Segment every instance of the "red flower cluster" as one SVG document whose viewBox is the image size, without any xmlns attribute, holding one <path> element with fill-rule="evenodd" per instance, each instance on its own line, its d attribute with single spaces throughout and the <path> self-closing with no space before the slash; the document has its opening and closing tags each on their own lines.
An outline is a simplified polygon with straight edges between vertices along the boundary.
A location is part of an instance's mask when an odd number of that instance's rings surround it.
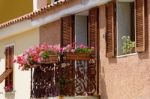
<svg viewBox="0 0 150 99">
<path fill-rule="evenodd" d="M 82 44 L 78 47 L 75 49 L 73 48 L 71 44 L 68 44 L 66 47 L 60 48 L 60 45 L 51 45 L 45 44 L 41 44 L 37 46 L 36 46 L 25 51 L 24 52 L 22 55 L 18 56 L 16 60 L 14 61 L 17 62 L 19 64 L 19 68 L 21 68 L 23 70 L 29 69 L 31 66 L 37 63 L 41 63 L 44 59 L 49 58 L 49 55 L 56 55 L 60 53 L 68 52 L 72 52 L 87 53 L 91 53 L 94 48 L 93 47 L 91 48 L 87 48 L 89 47 L 85 46 Z"/>
<path fill-rule="evenodd" d="M 51 45 L 45 44 L 41 44 L 37 46 L 36 46 L 33 48 L 29 48 L 28 50 L 24 51 L 24 53 L 16 58 L 14 62 L 17 62 L 19 64 L 19 68 L 21 68 L 23 70 L 29 69 L 31 65 L 36 64 L 34 63 L 39 63 L 45 59 L 43 58 L 47 58 L 49 54 L 57 54 L 60 50 L 60 45 Z"/>
</svg>

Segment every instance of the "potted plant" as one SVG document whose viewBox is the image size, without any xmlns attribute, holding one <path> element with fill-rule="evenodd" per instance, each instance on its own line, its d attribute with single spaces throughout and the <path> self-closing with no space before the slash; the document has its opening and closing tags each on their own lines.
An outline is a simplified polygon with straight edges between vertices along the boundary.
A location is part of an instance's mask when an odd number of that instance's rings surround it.
<svg viewBox="0 0 150 99">
<path fill-rule="evenodd" d="M 130 37 L 128 36 L 123 36 L 122 39 L 122 50 L 123 54 L 128 54 L 133 52 L 135 48 L 135 41 L 131 41 Z"/>
<path fill-rule="evenodd" d="M 73 47 L 72 49 L 70 45 L 67 45 L 64 49 L 64 56 L 67 56 L 65 57 L 64 57 L 66 61 L 67 60 L 90 60 L 91 59 L 91 55 L 94 50 L 94 47 L 92 47 L 90 48 L 82 44 L 81 45 L 74 49 Z"/>
<path fill-rule="evenodd" d="M 46 64 L 55 63 L 59 62 L 60 58 L 60 56 L 63 56 L 63 59 L 68 60 L 90 60 L 92 58 L 91 55 L 93 53 L 94 49 L 94 47 L 92 47 L 90 48 L 82 44 L 76 48 L 75 49 L 69 44 L 65 47 L 64 48 L 60 48 L 60 45 L 51 45 L 45 44 L 41 44 L 37 46 L 36 46 L 25 51 L 24 52 L 23 54 L 17 57 L 17 59 L 15 59 L 15 63 L 16 61 L 19 65 L 19 69 L 20 68 L 23 70 L 27 70 L 31 68 L 36 68 L 36 67 L 41 65 L 42 64 Z"/>
<path fill-rule="evenodd" d="M 49 63 L 53 63 L 58 61 L 58 54 L 60 50 L 60 46 L 58 45 L 51 45 L 45 44 L 41 44 L 32 48 L 27 49 L 29 50 L 24 51 L 24 53 L 16 58 L 14 62 L 17 62 L 19 64 L 19 68 L 21 68 L 23 70 L 27 70 L 31 68 L 34 68 L 40 65 L 41 64 L 45 63 L 45 64 Z"/>
</svg>

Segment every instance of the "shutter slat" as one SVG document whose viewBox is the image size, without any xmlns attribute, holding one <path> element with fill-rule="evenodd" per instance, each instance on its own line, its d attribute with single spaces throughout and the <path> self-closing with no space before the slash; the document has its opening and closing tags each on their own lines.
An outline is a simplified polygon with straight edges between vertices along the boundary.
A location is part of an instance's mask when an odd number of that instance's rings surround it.
<svg viewBox="0 0 150 99">
<path fill-rule="evenodd" d="M 74 16 L 66 16 L 68 17 L 63 17 L 61 21 L 63 22 L 61 23 L 62 25 L 61 29 L 62 28 L 61 42 L 62 43 L 61 46 L 65 46 L 69 44 L 74 42 L 73 36 L 74 34 Z"/>
<path fill-rule="evenodd" d="M 5 49 L 6 61 L 6 70 L 0 77 L 0 82 L 2 82 L 5 78 L 6 80 L 5 81 L 5 85 L 10 84 L 10 83 L 13 84 L 13 65 L 14 51 L 14 46 L 10 46 Z"/>
<path fill-rule="evenodd" d="M 135 1 L 136 9 L 136 51 L 139 52 L 144 52 L 145 50 L 145 0 L 137 0 Z"/>
<path fill-rule="evenodd" d="M 97 41 L 98 35 L 98 8 L 92 8 L 91 10 L 90 8 L 88 20 L 89 22 L 88 28 L 89 34 L 89 41 L 88 44 L 89 42 L 89 47 L 95 47 L 93 48 L 97 49 L 98 39 Z"/>
<path fill-rule="evenodd" d="M 95 64 L 88 64 L 88 68 L 87 70 L 91 69 L 91 68 L 96 70 L 97 72 L 96 77 L 97 77 L 96 79 L 93 75 L 93 78 L 87 78 L 90 79 L 92 81 L 96 81 L 97 83 L 97 89 L 96 89 L 98 94 L 99 90 L 99 73 L 98 75 L 99 71 L 99 8 L 93 8 L 89 10 L 88 23 L 88 43 L 89 47 L 94 47 L 95 49 L 94 55 L 95 57 L 96 67 Z"/>
<path fill-rule="evenodd" d="M 106 7 L 106 57 L 114 57 L 115 55 L 115 6 L 114 2 L 111 2 L 107 4 Z"/>
</svg>

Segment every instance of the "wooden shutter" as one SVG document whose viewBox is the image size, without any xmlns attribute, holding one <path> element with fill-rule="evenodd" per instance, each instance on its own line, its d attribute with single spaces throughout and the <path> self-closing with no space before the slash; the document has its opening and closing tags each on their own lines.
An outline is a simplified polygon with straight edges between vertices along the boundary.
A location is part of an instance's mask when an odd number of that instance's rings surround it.
<svg viewBox="0 0 150 99">
<path fill-rule="evenodd" d="M 6 62 L 6 69 L 12 69 L 13 65 L 12 67 L 13 63 L 13 58 L 14 54 L 13 56 L 14 52 L 13 54 L 14 50 L 14 47 L 13 46 L 9 46 L 11 47 L 7 47 L 5 50 Z"/>
<path fill-rule="evenodd" d="M 70 15 L 72 16 L 63 17 L 61 20 L 61 32 L 62 30 L 61 37 L 61 47 L 63 47 L 69 44 L 72 44 L 73 48 L 74 46 L 73 42 L 74 43 L 75 40 L 74 29 L 75 24 L 74 26 L 74 15 Z M 69 75 L 63 75 L 63 76 L 66 80 L 69 79 L 67 80 L 72 79 L 74 79 L 75 75 L 74 70 L 75 72 L 75 67 L 72 65 L 71 65 L 66 68 L 64 68 L 64 71 L 71 71 L 67 74 Z M 74 83 L 69 83 L 71 84 L 67 84 L 65 87 L 64 91 L 66 94 L 69 93 L 69 95 L 74 95 L 75 91 L 74 93 L 75 90 L 74 85 L 75 87 Z M 68 61 L 71 63 L 69 64 L 74 64 L 74 62 L 72 61 Z"/>
<path fill-rule="evenodd" d="M 106 7 L 106 57 L 114 57 L 115 55 L 115 2 L 111 2 L 107 4 Z"/>
<path fill-rule="evenodd" d="M 96 52 L 97 49 L 98 47 L 98 35 L 99 31 L 98 33 L 99 29 L 98 31 L 99 24 L 98 26 L 99 20 L 99 16 L 98 18 L 99 14 L 98 12 L 99 12 L 98 8 L 93 8 L 89 10 L 88 25 L 88 35 L 89 41 L 88 39 L 89 43 L 88 41 L 89 45 L 88 43 L 89 47 L 94 47 Z"/>
<path fill-rule="evenodd" d="M 5 82 L 6 87 L 8 84 L 13 84 L 13 64 L 14 50 L 14 46 L 10 46 L 5 49 L 6 63 L 6 68 L 5 66 L 6 70 L 2 75 L 3 78 L 6 79 Z M 10 71 L 11 71 L 11 72 L 10 73 Z"/>
<path fill-rule="evenodd" d="M 61 20 L 61 32 L 62 30 L 61 37 L 61 46 L 66 46 L 66 45 L 74 42 L 74 16 L 73 15 L 71 16 L 63 17 Z"/>
<path fill-rule="evenodd" d="M 136 14 L 136 51 L 139 52 L 144 52 L 145 50 L 145 31 L 146 33 L 145 28 L 145 14 L 146 16 L 145 10 L 146 6 L 145 8 L 145 0 L 135 0 Z"/>
<path fill-rule="evenodd" d="M 95 48 L 94 52 L 95 50 L 94 54 L 96 62 L 96 67 L 95 64 L 88 64 L 87 72 L 89 72 L 93 70 L 96 70 L 97 72 L 96 77 L 96 79 L 94 74 L 93 77 L 94 78 L 87 78 L 90 79 L 92 81 L 96 81 L 97 83 L 96 88 L 97 94 L 99 91 L 99 73 L 98 75 L 99 71 L 99 8 L 95 7 L 97 8 L 93 8 L 89 10 L 88 23 L 88 43 L 89 47 L 93 47 Z"/>
</svg>

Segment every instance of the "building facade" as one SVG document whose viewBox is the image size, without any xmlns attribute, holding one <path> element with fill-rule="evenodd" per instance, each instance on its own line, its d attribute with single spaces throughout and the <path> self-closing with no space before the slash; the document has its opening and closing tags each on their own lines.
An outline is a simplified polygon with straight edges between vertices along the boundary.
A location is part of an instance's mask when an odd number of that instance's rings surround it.
<svg viewBox="0 0 150 99">
<path fill-rule="evenodd" d="M 34 0 L 34 11 L 30 13 L 20 17 L 1 24 L 0 27 L 0 70 L 1 75 L 0 78 L 0 99 L 30 99 L 31 93 L 31 71 L 22 71 L 18 70 L 18 64 L 14 64 L 12 60 L 18 55 L 20 55 L 23 51 L 27 49 L 41 43 L 56 44 L 61 44 L 61 46 L 65 46 L 70 43 L 76 43 L 76 46 L 83 44 L 91 47 L 95 47 L 95 54 L 96 64 L 95 68 L 96 72 L 96 91 L 93 96 L 88 96 L 84 95 L 83 97 L 79 96 L 64 97 L 62 98 L 91 99 L 150 99 L 150 69 L 149 48 L 150 10 L 150 0 L 65 0 L 53 1 L 52 5 L 47 5 L 47 1 Z M 10 93 L 5 92 L 4 88 L 8 82 L 13 82 L 13 91 Z M 55 97 L 49 97 L 50 99 Z M 54 98 L 60 98 L 59 96 Z M 9 70 L 13 70 L 10 72 Z"/>
</svg>

